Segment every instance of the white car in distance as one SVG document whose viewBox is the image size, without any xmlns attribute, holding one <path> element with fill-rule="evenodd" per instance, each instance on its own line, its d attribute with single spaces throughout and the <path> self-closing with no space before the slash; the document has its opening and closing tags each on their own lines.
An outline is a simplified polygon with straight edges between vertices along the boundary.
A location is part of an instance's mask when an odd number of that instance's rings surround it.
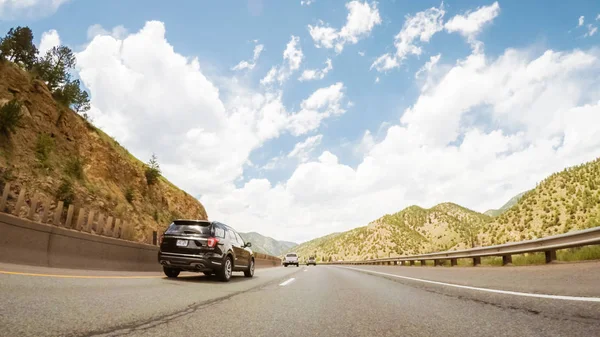
<svg viewBox="0 0 600 337">
<path fill-rule="evenodd" d="M 285 257 L 283 263 L 284 267 L 286 267 L 289 265 L 296 265 L 296 267 L 299 267 L 299 262 L 298 257 L 296 253 L 287 253 Z"/>
</svg>

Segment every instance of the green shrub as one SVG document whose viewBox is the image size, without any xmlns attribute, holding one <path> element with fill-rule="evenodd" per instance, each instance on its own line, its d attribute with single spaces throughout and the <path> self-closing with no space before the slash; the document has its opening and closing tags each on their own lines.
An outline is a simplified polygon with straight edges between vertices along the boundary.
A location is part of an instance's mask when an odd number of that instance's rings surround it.
<svg viewBox="0 0 600 337">
<path fill-rule="evenodd" d="M 66 179 L 64 180 L 63 180 L 56 193 L 56 198 L 63 201 L 65 206 L 67 206 L 73 203 L 75 199 L 75 195 L 73 185 L 71 181 Z"/>
<path fill-rule="evenodd" d="M 152 156 L 148 163 L 148 164 L 145 171 L 145 175 L 147 182 L 148 185 L 153 185 L 157 182 L 161 174 L 159 165 L 155 154 L 152 154 Z"/>
<path fill-rule="evenodd" d="M 0 134 L 7 136 L 7 137 L 16 132 L 16 128 L 21 126 L 23 116 L 21 112 L 21 103 L 15 99 L 14 99 L 4 104 L 0 109 Z"/>
<path fill-rule="evenodd" d="M 55 145 L 52 137 L 47 134 L 43 133 L 44 134 L 39 134 L 36 142 L 35 149 L 35 154 L 37 159 L 43 167 L 49 167 L 49 161 L 50 155 L 53 150 Z"/>
<path fill-rule="evenodd" d="M 76 179 L 81 180 L 84 178 L 84 172 L 83 167 L 85 163 L 84 159 L 80 157 L 72 157 L 67 160 L 66 164 L 65 171 L 68 175 Z"/>
<path fill-rule="evenodd" d="M 134 191 L 131 187 L 128 187 L 125 192 L 125 197 L 128 202 L 131 203 L 135 200 L 135 196 Z"/>
</svg>

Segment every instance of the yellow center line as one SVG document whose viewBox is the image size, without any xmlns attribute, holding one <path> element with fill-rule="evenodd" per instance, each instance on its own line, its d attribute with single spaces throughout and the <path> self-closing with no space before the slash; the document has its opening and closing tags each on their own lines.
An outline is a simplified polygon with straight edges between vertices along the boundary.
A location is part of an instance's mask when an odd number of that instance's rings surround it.
<svg viewBox="0 0 600 337">
<path fill-rule="evenodd" d="M 70 275 L 48 274 L 30 273 L 18 272 L 4 271 L 0 270 L 0 274 L 16 275 L 25 276 L 45 277 L 64 278 L 69 278 L 92 279 L 139 279 L 160 278 L 164 278 L 164 276 L 107 276 L 99 275 L 95 276 L 89 275 Z"/>
</svg>

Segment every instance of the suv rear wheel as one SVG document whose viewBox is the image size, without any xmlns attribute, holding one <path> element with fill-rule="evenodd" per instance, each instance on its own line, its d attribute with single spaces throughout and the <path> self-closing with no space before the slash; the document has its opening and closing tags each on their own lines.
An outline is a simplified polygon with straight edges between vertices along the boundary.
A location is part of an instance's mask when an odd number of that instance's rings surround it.
<svg viewBox="0 0 600 337">
<path fill-rule="evenodd" d="M 254 259 L 252 259 L 248 268 L 248 269 L 244 271 L 245 278 L 246 277 L 253 277 L 254 273 L 255 266 L 254 265 Z"/>
<path fill-rule="evenodd" d="M 172 268 L 164 267 L 163 268 L 164 274 L 169 278 L 175 278 L 180 274 L 180 270 Z"/>
<path fill-rule="evenodd" d="M 220 280 L 224 282 L 228 282 L 230 280 L 232 273 L 232 260 L 230 256 L 228 256 L 225 260 L 222 267 L 217 273 Z"/>
</svg>

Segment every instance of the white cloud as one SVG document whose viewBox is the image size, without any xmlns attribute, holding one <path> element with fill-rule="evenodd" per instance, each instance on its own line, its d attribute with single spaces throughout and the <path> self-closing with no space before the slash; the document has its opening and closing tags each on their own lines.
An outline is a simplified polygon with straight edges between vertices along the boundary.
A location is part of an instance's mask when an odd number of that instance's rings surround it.
<svg viewBox="0 0 600 337">
<path fill-rule="evenodd" d="M 388 128 L 384 138 L 378 142 L 366 131 L 359 147 L 364 155 L 361 163 L 355 167 L 344 165 L 331 151 L 324 151 L 318 159 L 301 163 L 286 181 L 273 185 L 266 179 L 252 180 L 229 195 L 239 208 L 233 212 L 215 199 L 208 197 L 201 199 L 213 214 L 226 221 L 264 232 L 283 239 L 305 240 L 334 231 L 340 231 L 366 224 L 384 214 L 395 212 L 411 204 L 429 207 L 440 202 L 451 201 L 479 211 L 495 207 L 514 195 L 528 189 L 553 172 L 600 156 L 600 63 L 598 50 L 561 52 L 549 50 L 538 56 L 529 51 L 507 49 L 501 56 L 494 58 L 475 52 L 466 58 L 444 66 L 450 69 L 421 91 L 417 100 L 406 110 L 399 123 Z"/>
<path fill-rule="evenodd" d="M 441 54 L 436 54 L 438 55 L 431 56 L 428 62 L 425 63 L 424 66 L 419 69 L 415 74 L 415 78 L 419 78 L 422 75 L 431 72 L 432 70 L 439 61 L 441 57 Z"/>
<path fill-rule="evenodd" d="M 301 110 L 297 113 L 290 117 L 290 121 L 288 128 L 293 135 L 298 136 L 306 133 L 317 128 L 324 119 L 334 116 L 338 116 L 346 112 L 342 107 L 342 102 L 344 98 L 344 88 L 343 83 L 338 82 L 328 87 L 321 88 L 317 90 L 301 103 Z"/>
<path fill-rule="evenodd" d="M 599 13 L 596 17 L 596 21 L 600 21 L 600 15 Z"/>
<path fill-rule="evenodd" d="M 121 39 L 125 37 L 128 33 L 127 29 L 122 25 L 115 26 L 111 31 L 105 29 L 99 24 L 95 24 L 87 28 L 87 36 L 88 40 L 92 40 L 95 37 L 101 35 L 106 35 L 111 36 L 117 39 Z"/>
<path fill-rule="evenodd" d="M 43 33 L 41 39 L 38 50 L 39 51 L 39 55 L 41 56 L 45 55 L 48 51 L 52 49 L 53 47 L 60 46 L 61 43 L 59 33 L 55 30 L 50 30 L 48 31 Z"/>
<path fill-rule="evenodd" d="M 500 14 L 500 7 L 498 2 L 494 2 L 491 6 L 483 6 L 472 12 L 466 13 L 466 15 L 456 15 L 444 25 L 445 29 L 449 32 L 457 32 L 467 37 L 473 37 L 481 31 L 486 24 L 490 22 Z"/>
<path fill-rule="evenodd" d="M 302 74 L 299 79 L 299 81 L 307 81 L 319 79 L 323 79 L 329 71 L 333 69 L 331 59 L 328 58 L 326 61 L 326 66 L 322 69 L 312 69 L 304 70 Z"/>
<path fill-rule="evenodd" d="M 368 3 L 369 2 L 352 1 L 345 4 L 348 11 L 346 23 L 340 30 L 327 26 L 322 21 L 316 26 L 308 25 L 309 32 L 315 43 L 315 47 L 334 48 L 338 54 L 343 50 L 345 43 L 355 44 L 361 39 L 369 36 L 375 26 L 381 24 L 381 20 L 376 2 Z"/>
<path fill-rule="evenodd" d="M 379 83 L 380 82 L 380 78 L 378 77 L 376 77 L 375 82 L 375 83 Z"/>
<path fill-rule="evenodd" d="M 443 29 L 443 25 L 442 20 L 445 13 L 442 5 L 440 8 L 433 7 L 418 13 L 413 16 L 407 16 L 402 29 L 394 38 L 394 45 L 397 50 L 393 53 L 383 54 L 375 60 L 371 66 L 371 69 L 375 68 L 378 71 L 383 72 L 400 66 L 401 64 L 408 55 L 420 55 L 422 51 L 421 47 L 416 44 L 417 40 L 423 43 L 429 42 L 432 36 Z"/>
<path fill-rule="evenodd" d="M 584 34 L 584 37 L 590 37 L 596 34 L 598 30 L 598 28 L 597 27 L 592 25 L 593 24 L 588 24 L 587 27 L 588 31 Z"/>
<path fill-rule="evenodd" d="M 278 66 L 273 66 L 269 71 L 265 77 L 259 82 L 264 85 L 271 85 L 277 81 L 280 85 L 288 79 L 291 74 L 295 72 L 299 68 L 304 56 L 299 44 L 299 37 L 292 35 L 290 40 L 286 46 L 286 48 L 283 53 L 283 57 L 284 63 Z"/>
<path fill-rule="evenodd" d="M 254 48 L 253 53 L 253 57 L 251 61 L 246 61 L 244 60 L 240 62 L 235 66 L 231 69 L 234 70 L 241 70 L 245 69 L 252 70 L 255 66 L 264 48 L 264 45 L 260 44 L 257 44 Z"/>
<path fill-rule="evenodd" d="M 296 144 L 291 152 L 286 156 L 289 158 L 296 158 L 302 162 L 306 162 L 310 158 L 310 154 L 321 144 L 322 139 L 322 135 L 312 136 L 307 138 L 303 141 Z"/>
<path fill-rule="evenodd" d="M 297 136 L 317 129 L 325 118 L 340 113 L 340 97 L 317 90 L 302 103 L 303 109 L 297 112 L 288 112 L 281 100 L 281 92 L 259 92 L 240 85 L 233 79 L 215 77 L 212 81 L 202 72 L 199 60 L 178 54 L 165 38 L 165 27 L 162 22 L 150 21 L 139 31 L 120 39 L 107 35 L 96 35 L 83 51 L 77 54 L 77 70 L 81 79 L 91 93 L 91 115 L 97 125 L 113 136 L 139 158 L 148 158 L 152 152 L 157 153 L 164 175 L 193 195 L 204 195 L 223 200 L 235 187 L 234 182 L 241 177 L 251 152 L 267 141 L 289 131 Z"/>
<path fill-rule="evenodd" d="M 581 26 L 583 26 L 584 22 L 584 16 L 580 16 L 578 20 L 578 24 L 579 28 Z"/>
<path fill-rule="evenodd" d="M 0 19 L 5 20 L 13 20 L 25 18 L 38 18 L 48 16 L 54 14 L 60 6 L 70 1 L 71 0 L 0 0 Z"/>
<path fill-rule="evenodd" d="M 304 5 L 308 6 L 312 4 L 315 0 L 301 0 L 301 5 L 304 6 Z"/>
<path fill-rule="evenodd" d="M 359 51 L 358 54 L 359 56 L 364 57 L 365 56 L 365 52 L 361 51 Z"/>
</svg>

